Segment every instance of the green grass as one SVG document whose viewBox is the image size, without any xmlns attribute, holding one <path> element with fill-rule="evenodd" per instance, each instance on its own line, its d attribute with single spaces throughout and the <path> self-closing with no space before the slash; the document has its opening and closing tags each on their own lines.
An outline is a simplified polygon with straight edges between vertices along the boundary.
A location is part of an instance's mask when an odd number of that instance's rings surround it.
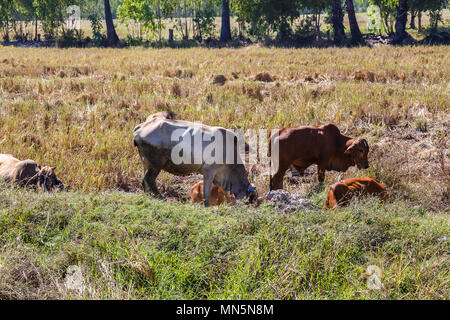
<svg viewBox="0 0 450 320">
<path fill-rule="evenodd" d="M 411 207 L 401 201 L 382 205 L 372 198 L 336 212 L 317 210 L 279 213 L 266 204 L 256 209 L 248 206 L 206 208 L 188 204 L 169 204 L 144 195 L 116 192 L 85 194 L 66 192 L 55 194 L 41 194 L 2 187 L 0 194 L 0 298 L 7 299 L 25 298 L 154 299 L 398 299 L 449 299 L 449 241 L 441 239 L 449 234 L 450 225 L 448 215 L 428 212 L 420 208 Z M 80 292 L 68 290 L 64 287 L 65 272 L 69 265 L 80 266 L 83 276 L 84 290 Z M 363 274 L 369 265 L 376 265 L 383 270 L 382 282 L 384 289 L 380 291 L 368 290 Z M 313 194 L 312 200 L 320 205 L 323 194 Z"/>
</svg>

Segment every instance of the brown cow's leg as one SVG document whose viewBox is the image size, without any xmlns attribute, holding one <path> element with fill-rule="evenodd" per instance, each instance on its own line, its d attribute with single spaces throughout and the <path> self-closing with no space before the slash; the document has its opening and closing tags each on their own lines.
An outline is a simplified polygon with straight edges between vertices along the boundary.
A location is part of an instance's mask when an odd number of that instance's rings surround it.
<svg viewBox="0 0 450 320">
<path fill-rule="evenodd" d="M 323 210 L 327 210 L 328 208 L 334 210 L 337 208 L 337 201 L 334 193 L 332 189 L 330 188 L 325 199 L 324 203 Z"/>
<path fill-rule="evenodd" d="M 280 166 L 277 172 L 273 176 L 270 181 L 270 190 L 284 189 L 283 188 L 283 180 L 285 173 L 289 166 Z"/>
<path fill-rule="evenodd" d="M 144 192 L 148 193 L 150 191 L 158 198 L 160 198 L 165 199 L 159 191 L 156 185 L 156 178 L 160 172 L 160 170 L 155 169 L 151 167 L 147 169 L 147 171 L 142 183 L 144 191 Z"/>
<path fill-rule="evenodd" d="M 304 176 L 303 175 L 306 168 L 299 166 L 297 166 L 293 164 L 292 166 L 293 166 L 300 176 Z"/>
<path fill-rule="evenodd" d="M 318 178 L 319 184 L 323 184 L 325 177 L 325 169 L 323 169 L 320 167 L 318 167 Z"/>
</svg>

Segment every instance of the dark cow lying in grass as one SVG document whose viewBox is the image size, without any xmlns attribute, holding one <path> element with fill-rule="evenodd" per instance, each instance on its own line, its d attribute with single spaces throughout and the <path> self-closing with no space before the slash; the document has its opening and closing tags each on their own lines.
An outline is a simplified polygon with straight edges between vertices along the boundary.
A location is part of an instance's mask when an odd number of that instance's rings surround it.
<svg viewBox="0 0 450 320">
<path fill-rule="evenodd" d="M 378 181 L 370 177 L 365 177 L 361 178 L 352 178 L 341 181 L 334 184 L 330 187 L 325 200 L 323 210 L 328 209 L 326 208 L 335 209 L 340 205 L 346 205 L 351 198 L 362 195 L 362 196 L 369 195 L 376 196 L 380 196 L 382 200 L 386 200 L 387 195 L 385 186 Z"/>
<path fill-rule="evenodd" d="M 319 126 L 306 126 L 285 128 L 278 131 L 278 136 L 275 134 L 270 137 L 269 153 L 276 146 L 279 151 L 279 157 L 272 160 L 277 168 L 276 172 L 271 176 L 270 183 L 270 190 L 283 189 L 283 178 L 286 171 L 291 165 L 301 174 L 312 164 L 318 164 L 318 177 L 319 183 L 324 183 L 325 171 L 333 170 L 342 172 L 346 171 L 349 167 L 355 165 L 360 169 L 369 167 L 367 155 L 369 151 L 369 147 L 367 141 L 362 138 L 352 138 L 341 134 L 339 129 L 333 123 Z"/>
<path fill-rule="evenodd" d="M 47 167 L 49 166 L 42 167 L 32 160 L 27 160 L 21 161 L 13 157 L 12 155 L 0 154 L 0 179 L 4 180 L 15 185 L 23 187 L 34 186 L 44 191 L 63 190 L 64 188 L 63 184 L 56 176 L 54 171 L 56 167 Z"/>
<path fill-rule="evenodd" d="M 143 181 L 144 192 L 152 191 L 158 197 L 163 198 L 156 185 L 156 179 L 162 169 L 174 175 L 186 175 L 194 173 L 199 173 L 203 174 L 205 206 L 210 206 L 210 197 L 213 184 L 235 195 L 237 200 L 247 196 L 252 203 L 257 199 L 257 193 L 248 180 L 248 174 L 240 157 L 237 138 L 233 132 L 220 127 L 212 127 L 197 123 L 174 119 L 172 114 L 163 112 L 149 116 L 145 122 L 137 126 L 134 130 L 134 144 L 137 148 L 146 172 Z M 216 137 L 223 140 L 220 161 L 213 160 L 213 156 L 204 158 L 205 150 L 210 150 L 212 144 L 217 142 Z M 175 153 L 183 153 L 182 158 L 190 160 L 177 162 L 173 158 L 174 151 L 179 147 L 181 142 L 173 140 L 173 135 L 178 133 L 182 141 L 188 141 L 184 150 Z M 205 136 L 215 140 L 204 141 Z M 231 164 L 228 160 L 227 155 L 231 155 Z M 200 143 L 197 142 L 195 137 L 200 137 Z M 227 141 L 231 141 L 231 145 L 228 145 Z"/>
</svg>

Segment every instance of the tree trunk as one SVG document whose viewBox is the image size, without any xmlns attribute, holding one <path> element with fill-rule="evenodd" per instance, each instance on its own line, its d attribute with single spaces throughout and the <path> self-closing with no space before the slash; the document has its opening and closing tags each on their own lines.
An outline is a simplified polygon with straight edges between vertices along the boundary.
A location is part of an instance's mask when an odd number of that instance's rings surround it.
<svg viewBox="0 0 450 320">
<path fill-rule="evenodd" d="M 185 26 L 185 40 L 189 39 L 188 32 L 187 11 L 186 0 L 184 0 L 184 10 Z"/>
<path fill-rule="evenodd" d="M 341 3 L 341 0 L 333 0 L 332 3 L 332 21 L 334 32 L 334 43 L 337 44 L 341 44 L 345 37 L 344 27 L 343 22 L 343 15 Z"/>
<path fill-rule="evenodd" d="M 354 44 L 361 43 L 363 42 L 362 35 L 359 28 L 357 21 L 354 7 L 353 2 L 353 0 L 346 0 L 346 8 L 348 15 L 349 22 L 352 36 L 352 41 Z"/>
<path fill-rule="evenodd" d="M 110 4 L 109 0 L 104 0 L 104 4 L 105 16 L 107 32 L 107 39 L 109 46 L 117 46 L 119 43 L 119 39 L 116 33 L 113 22 Z"/>
<path fill-rule="evenodd" d="M 410 28 L 412 29 L 416 29 L 415 22 L 416 14 L 412 9 L 411 13 Z"/>
<path fill-rule="evenodd" d="M 36 15 L 35 17 L 35 41 L 37 41 L 38 37 L 38 19 Z"/>
<path fill-rule="evenodd" d="M 8 17 L 6 17 L 5 22 L 5 34 L 4 39 L 7 44 L 10 40 L 9 31 L 9 22 Z"/>
<path fill-rule="evenodd" d="M 226 42 L 231 41 L 230 19 L 230 17 L 229 0 L 222 0 L 222 13 L 221 30 L 220 41 L 222 42 Z"/>
<path fill-rule="evenodd" d="M 419 12 L 417 16 L 418 18 L 418 31 L 421 31 L 422 29 L 422 12 Z"/>
<path fill-rule="evenodd" d="M 394 37 L 393 42 L 397 44 L 401 43 L 408 35 L 406 31 L 407 18 L 407 14 L 408 10 L 407 0 L 399 0 L 399 4 L 397 8 L 397 14 L 395 26 L 395 33 Z"/>
<path fill-rule="evenodd" d="M 316 26 L 318 39 L 323 39 L 321 38 L 320 27 L 320 16 L 321 18 L 320 10 L 317 15 Z"/>
</svg>

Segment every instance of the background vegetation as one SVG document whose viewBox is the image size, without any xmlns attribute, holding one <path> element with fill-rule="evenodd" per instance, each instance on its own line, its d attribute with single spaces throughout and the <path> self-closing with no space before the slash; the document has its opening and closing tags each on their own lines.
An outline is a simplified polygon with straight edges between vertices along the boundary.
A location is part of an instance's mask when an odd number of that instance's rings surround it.
<svg viewBox="0 0 450 320">
<path fill-rule="evenodd" d="M 92 0 L 0 0 L 0 34 L 6 42 L 12 40 L 37 40 L 39 35 L 44 39 L 55 42 L 60 46 L 76 46 L 139 45 L 149 41 L 161 44 L 167 42 L 169 29 L 174 30 L 174 39 L 191 40 L 198 43 L 218 37 L 220 30 L 220 41 L 224 43 L 233 40 L 249 37 L 253 39 L 264 39 L 270 37 L 285 45 L 304 45 L 306 40 L 317 37 L 322 38 L 330 30 L 336 44 L 348 43 L 357 44 L 363 43 L 360 32 L 366 30 L 365 19 L 354 13 L 366 12 L 368 5 L 375 4 L 381 8 L 382 26 L 380 32 L 389 36 L 398 35 L 407 25 L 397 24 L 397 16 L 404 16 L 408 13 L 410 29 L 426 33 L 426 28 L 437 30 L 439 23 L 445 23 L 444 10 L 447 6 L 446 0 L 407 1 L 403 0 L 381 0 L 361 1 L 323 0 L 319 1 L 299 0 L 274 1 L 270 0 L 125 0 L 104 1 Z M 78 5 L 81 9 L 81 18 L 89 24 L 80 30 L 69 29 L 66 20 L 69 15 L 66 9 L 72 5 Z M 344 18 L 351 34 L 346 37 L 342 29 Z M 120 43 L 115 29 L 122 29 Z M 405 2 L 406 11 L 404 15 L 400 10 Z M 227 23 L 231 17 L 232 24 Z"/>
</svg>

